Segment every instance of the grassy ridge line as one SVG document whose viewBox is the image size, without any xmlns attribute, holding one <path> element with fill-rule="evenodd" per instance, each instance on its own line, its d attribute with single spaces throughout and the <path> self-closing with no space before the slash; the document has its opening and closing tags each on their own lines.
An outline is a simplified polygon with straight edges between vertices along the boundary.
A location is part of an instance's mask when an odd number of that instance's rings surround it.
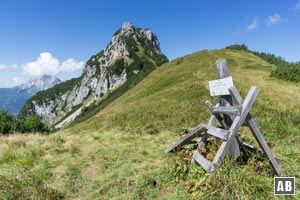
<svg viewBox="0 0 300 200">
<path fill-rule="evenodd" d="M 269 77 L 270 71 L 275 67 L 250 53 L 227 50 L 215 50 L 198 52 L 172 61 L 161 66 L 147 76 L 144 80 L 117 99 L 96 115 L 89 119 L 65 130 L 60 131 L 50 136 L 28 135 L 16 135 L 0 138 L 0 175 L 4 176 L 11 184 L 0 180 L 0 199 L 12 189 L 8 185 L 23 185 L 20 189 L 16 186 L 14 194 L 22 193 L 26 199 L 38 194 L 44 199 L 49 199 L 60 196 L 70 199 L 78 198 L 85 199 L 179 199 L 198 198 L 213 199 L 222 196 L 228 199 L 233 196 L 237 199 L 273 199 L 273 175 L 267 162 L 253 159 L 246 165 L 237 166 L 228 161 L 224 164 L 219 172 L 211 176 L 206 176 L 201 168 L 189 163 L 191 156 L 176 154 L 165 154 L 164 149 L 171 143 L 177 140 L 182 126 L 192 127 L 201 122 L 207 122 L 210 116 L 203 103 L 207 99 L 216 102 L 215 98 L 210 97 L 206 81 L 216 79 L 215 59 L 226 58 L 228 62 L 229 74 L 233 76 L 234 83 L 244 98 L 252 84 L 258 86 L 261 90 L 251 112 L 261 125 L 265 138 L 273 143 L 272 151 L 281 159 L 282 166 L 288 176 L 300 177 L 299 145 L 300 137 L 300 107 L 299 102 L 294 100 L 300 98 L 300 86 L 294 83 Z M 242 129 L 240 134 L 242 139 L 250 143 L 254 141 L 248 129 Z M 155 179 L 158 185 L 154 188 L 148 183 L 149 179 Z M 19 182 L 13 178 L 23 175 L 23 179 Z M 20 169 L 26 171 L 21 174 Z"/>
<path fill-rule="evenodd" d="M 276 66 L 276 68 L 271 72 L 271 76 L 278 78 L 295 82 L 300 82 L 300 61 L 296 62 L 289 62 L 287 61 L 283 58 L 279 56 L 276 56 L 273 54 L 262 52 L 253 51 L 249 50 L 247 46 L 245 44 L 239 45 L 240 44 L 237 44 L 226 47 L 226 49 L 227 49 L 250 52 L 259 57 L 267 62 Z"/>
</svg>

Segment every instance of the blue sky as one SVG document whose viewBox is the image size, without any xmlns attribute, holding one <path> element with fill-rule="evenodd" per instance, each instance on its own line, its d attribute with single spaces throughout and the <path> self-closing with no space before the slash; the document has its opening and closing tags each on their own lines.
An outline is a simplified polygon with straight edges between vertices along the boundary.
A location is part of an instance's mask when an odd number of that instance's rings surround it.
<svg viewBox="0 0 300 200">
<path fill-rule="evenodd" d="M 242 0 L 222 1 L 210 0 L 205 1 L 195 0 L 191 1 L 175 0 L 130 1 L 72 0 L 0 0 L 0 87 L 10 87 L 37 75 L 48 74 L 53 74 L 63 79 L 79 76 L 82 71 L 82 67 L 90 56 L 102 50 L 110 41 L 113 34 L 125 22 L 130 22 L 137 27 L 150 28 L 156 33 L 159 39 L 163 53 L 171 60 L 203 49 L 219 49 L 231 44 L 244 43 L 252 50 L 268 52 L 281 56 L 289 61 L 300 61 L 300 0 Z"/>
</svg>

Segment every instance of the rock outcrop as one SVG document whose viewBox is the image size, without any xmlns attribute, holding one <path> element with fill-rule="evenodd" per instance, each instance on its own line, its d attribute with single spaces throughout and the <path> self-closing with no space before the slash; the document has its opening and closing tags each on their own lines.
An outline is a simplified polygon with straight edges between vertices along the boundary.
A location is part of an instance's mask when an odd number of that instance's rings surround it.
<svg viewBox="0 0 300 200">
<path fill-rule="evenodd" d="M 131 78 L 138 75 L 141 71 L 150 66 L 154 68 L 168 61 L 167 57 L 161 53 L 159 41 L 154 33 L 149 29 L 136 28 L 131 23 L 124 23 L 122 27 L 114 34 L 111 41 L 104 50 L 93 56 L 87 61 L 82 75 L 78 78 L 73 79 L 57 85 L 53 88 L 41 92 L 29 99 L 21 111 L 20 115 L 24 117 L 34 114 L 41 116 L 43 121 L 52 125 L 60 121 L 83 106 L 87 106 L 92 102 L 100 100 L 107 92 L 115 89 L 123 84 Z"/>
</svg>

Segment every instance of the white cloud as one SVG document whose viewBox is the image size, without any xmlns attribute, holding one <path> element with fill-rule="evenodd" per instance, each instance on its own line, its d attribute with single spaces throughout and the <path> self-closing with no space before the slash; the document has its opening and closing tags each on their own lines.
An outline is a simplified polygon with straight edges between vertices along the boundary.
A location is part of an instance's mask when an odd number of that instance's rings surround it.
<svg viewBox="0 0 300 200">
<path fill-rule="evenodd" d="M 72 59 L 67 59 L 67 60 L 63 62 L 60 68 L 60 71 L 63 72 L 72 72 L 81 70 L 84 64 L 84 62 L 80 61 L 82 62 L 77 62 L 76 60 Z"/>
<path fill-rule="evenodd" d="M 62 72 L 72 72 L 80 70 L 83 68 L 84 64 L 82 61 L 79 62 L 71 58 L 66 60 L 60 66 L 60 61 L 54 57 L 53 57 L 51 53 L 47 52 L 42 52 L 44 53 L 41 53 L 37 60 L 33 62 L 25 64 L 23 67 L 23 72 L 28 75 L 30 76 L 34 76 L 51 75 L 55 75 Z"/>
<path fill-rule="evenodd" d="M 17 69 L 18 68 L 18 64 L 14 64 L 11 66 L 13 69 Z"/>
<path fill-rule="evenodd" d="M 294 6 L 294 10 L 299 11 L 300 11 L 300 0 L 299 0 L 297 4 Z"/>
<path fill-rule="evenodd" d="M 25 79 L 24 81 L 21 77 L 14 77 L 13 79 L 12 77 L 13 86 L 17 86 L 22 84 L 25 83 Z"/>
<path fill-rule="evenodd" d="M 268 26 L 276 24 L 281 22 L 282 20 L 281 16 L 279 14 L 275 14 L 273 15 L 268 17 L 267 21 L 267 25 L 270 25 Z"/>
<path fill-rule="evenodd" d="M 44 53 L 41 53 L 39 58 L 35 61 L 30 63 L 25 64 L 25 66 L 23 66 L 23 72 L 28 75 L 31 76 L 41 76 L 45 74 L 53 75 L 58 73 L 59 71 L 59 60 L 53 57 L 51 53 L 47 52 L 42 52 Z"/>
<path fill-rule="evenodd" d="M 0 70 L 2 70 L 6 68 L 6 65 L 2 64 L 0 64 Z"/>
<path fill-rule="evenodd" d="M 271 26 L 279 23 L 285 20 L 286 19 L 284 19 L 278 14 L 276 13 L 273 15 L 268 16 L 265 20 L 261 20 L 254 18 L 250 24 L 246 27 L 246 31 L 251 31 L 255 29 L 259 28 L 259 26 Z M 299 1 L 299 11 L 300 9 L 300 0 Z M 247 21 L 247 18 L 246 19 Z"/>
<path fill-rule="evenodd" d="M 251 24 L 247 26 L 247 30 L 250 31 L 255 29 L 258 28 L 258 20 L 257 19 L 253 19 L 252 23 Z"/>
</svg>

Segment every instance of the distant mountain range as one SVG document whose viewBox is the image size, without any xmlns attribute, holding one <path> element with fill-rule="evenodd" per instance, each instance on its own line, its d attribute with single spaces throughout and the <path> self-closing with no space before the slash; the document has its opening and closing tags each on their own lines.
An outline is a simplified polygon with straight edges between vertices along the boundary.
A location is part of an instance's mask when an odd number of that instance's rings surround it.
<svg viewBox="0 0 300 200">
<path fill-rule="evenodd" d="M 45 90 L 50 88 L 59 83 L 61 83 L 61 80 L 56 77 L 51 76 L 47 75 L 44 75 L 44 76 L 33 79 L 30 80 L 21 85 L 10 88 L 0 88 L 0 109 L 5 108 L 8 112 L 14 114 L 12 115 L 17 115 L 19 111 L 25 103 L 29 98 L 37 93 L 37 92 Z"/>
</svg>

